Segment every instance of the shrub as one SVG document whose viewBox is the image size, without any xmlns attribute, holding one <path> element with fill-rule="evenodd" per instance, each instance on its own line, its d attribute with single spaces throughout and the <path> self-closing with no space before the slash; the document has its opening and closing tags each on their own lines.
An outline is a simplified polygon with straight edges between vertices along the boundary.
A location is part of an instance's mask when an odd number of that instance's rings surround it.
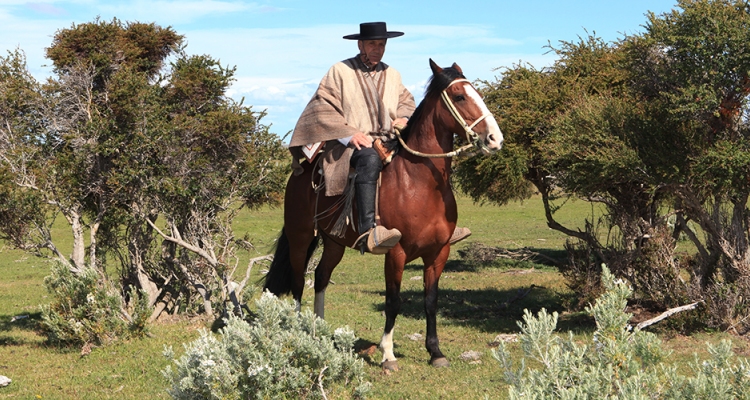
<svg viewBox="0 0 750 400">
<path fill-rule="evenodd" d="M 125 308 L 122 296 L 109 282 L 101 278 L 98 272 L 91 268 L 86 268 L 76 275 L 65 265 L 56 261 L 51 270 L 51 274 L 45 278 L 44 285 L 52 297 L 51 304 L 41 306 L 42 316 L 41 328 L 50 343 L 58 345 L 83 346 L 88 344 L 99 345 L 108 343 L 121 337 L 140 336 L 146 333 L 146 321 L 149 315 L 145 297 L 142 293 L 131 292 L 133 306 L 129 313 Z"/>
<path fill-rule="evenodd" d="M 750 399 L 750 363 L 746 358 L 733 365 L 730 341 L 723 341 L 716 347 L 709 345 L 710 360 L 700 361 L 697 357 L 690 365 L 694 376 L 687 377 L 677 374 L 677 367 L 664 365 L 664 360 L 670 354 L 662 348 L 661 341 L 651 333 L 631 329 L 627 322 L 631 316 L 624 312 L 627 300 L 633 290 L 622 280 L 616 280 L 607 268 L 603 265 L 602 280 L 605 290 L 594 305 L 586 308 L 595 317 L 597 326 L 590 345 L 576 343 L 571 332 L 566 340 L 554 334 L 558 313 L 549 314 L 543 309 L 535 317 L 526 309 L 523 322 L 518 323 L 521 329 L 519 339 L 524 355 L 519 368 L 514 367 L 508 350 L 503 343 L 492 355 L 502 364 L 509 387 L 510 398 L 541 399 L 551 398 L 570 399 L 638 398 L 669 399 L 702 398 L 707 399 Z M 526 369 L 526 359 L 535 360 L 543 366 L 539 369 Z"/>
<path fill-rule="evenodd" d="M 583 309 L 586 305 L 598 297 L 601 293 L 601 287 L 600 274 L 596 265 L 598 264 L 597 257 L 591 246 L 580 240 L 567 240 L 564 247 L 568 258 L 568 262 L 561 265 L 560 270 L 568 286 L 573 294 L 569 304 L 566 305 L 571 309 L 578 310 Z"/>
<path fill-rule="evenodd" d="M 702 315 L 705 325 L 711 328 L 743 335 L 750 333 L 750 274 L 732 282 L 717 280 L 712 282 L 704 288 L 694 285 L 693 290 L 699 293 L 706 301 L 706 312 Z"/>
<path fill-rule="evenodd" d="M 567 241 L 565 247 L 568 257 L 568 263 L 560 267 L 568 285 L 577 297 L 576 302 L 570 305 L 572 309 L 582 309 L 600 296 L 602 287 L 599 266 L 605 259 L 611 271 L 617 276 L 628 280 L 632 286 L 633 298 L 644 303 L 651 304 L 653 308 L 663 310 L 692 302 L 689 291 L 689 285 L 680 276 L 681 272 L 688 270 L 688 258 L 681 262 L 675 254 L 676 242 L 672 237 L 672 233 L 665 226 L 649 230 L 648 237 L 639 238 L 637 243 L 630 246 L 617 246 L 609 245 L 598 248 L 582 241 Z M 696 300 L 704 297 L 699 295 Z"/>
<path fill-rule="evenodd" d="M 327 397 L 326 390 L 339 390 L 337 398 L 343 395 L 345 386 L 354 386 L 349 392 L 352 397 L 363 397 L 369 389 L 370 384 L 364 380 L 364 363 L 352 352 L 356 337 L 348 327 L 332 330 L 324 320 L 317 318 L 309 309 L 298 314 L 292 302 L 280 300 L 265 292 L 256 303 L 257 309 L 255 319 L 249 323 L 230 314 L 226 326 L 215 335 L 204 329 L 199 339 L 185 345 L 185 354 L 176 360 L 171 348 L 165 349 L 165 356 L 173 361 L 175 367 L 169 366 L 162 372 L 170 383 L 169 394 L 176 399 L 255 399 L 278 398 L 310 398 Z"/>
</svg>

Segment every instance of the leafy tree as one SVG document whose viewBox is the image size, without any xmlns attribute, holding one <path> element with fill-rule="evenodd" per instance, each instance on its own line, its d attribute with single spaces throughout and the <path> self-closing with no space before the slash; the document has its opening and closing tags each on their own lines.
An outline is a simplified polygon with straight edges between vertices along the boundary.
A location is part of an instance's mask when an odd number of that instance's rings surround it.
<svg viewBox="0 0 750 400">
<path fill-rule="evenodd" d="M 43 129 L 42 120 L 43 109 L 41 87 L 27 71 L 25 56 L 21 50 L 8 53 L 8 57 L 0 57 L 0 152 L 2 159 L 0 183 L 0 232 L 2 239 L 18 248 L 39 254 L 47 250 L 60 254 L 50 240 L 50 225 L 45 218 L 50 206 L 35 189 L 40 185 L 38 181 L 30 178 L 29 173 L 40 168 L 33 160 L 35 154 L 33 150 Z"/>
<path fill-rule="evenodd" d="M 560 59 L 550 68 L 537 70 L 529 66 L 519 65 L 505 71 L 498 82 L 488 83 L 483 89 L 486 101 L 494 108 L 507 135 L 508 152 L 479 161 L 467 160 L 460 163 L 457 175 L 461 177 L 461 188 L 471 194 L 475 200 L 484 199 L 501 204 L 513 198 L 523 198 L 530 194 L 529 183 L 541 194 L 548 226 L 583 242 L 583 248 L 570 244 L 571 266 L 567 271 L 574 289 L 583 294 L 580 304 L 585 304 L 598 286 L 598 274 L 590 273 L 601 260 L 617 266 L 617 259 L 624 266 L 631 264 L 624 255 L 635 250 L 636 239 L 644 235 L 643 221 L 653 221 L 657 202 L 650 194 L 651 183 L 638 172 L 644 169 L 638 153 L 630 145 L 630 129 L 637 128 L 630 113 L 638 106 L 626 88 L 627 72 L 623 67 L 625 52 L 617 46 L 590 35 L 575 42 L 562 42 L 559 48 L 553 48 Z M 571 196 L 601 205 L 609 219 L 601 221 L 587 220 L 583 231 L 565 226 L 555 219 L 555 214 Z M 610 243 L 601 243 L 598 228 L 602 223 L 609 232 Z M 482 181 L 491 183 L 496 187 L 520 188 L 501 191 L 487 190 Z M 505 171 L 500 176 L 507 179 L 496 179 L 498 174 L 488 175 L 489 171 Z M 618 273 L 628 268 L 615 268 Z"/>
<path fill-rule="evenodd" d="M 658 116 L 662 122 L 656 131 L 659 137 L 673 136 L 678 142 L 673 151 L 681 159 L 667 158 L 670 172 L 662 180 L 667 192 L 673 197 L 680 229 L 687 233 L 699 250 L 695 259 L 690 265 L 690 271 L 695 277 L 695 290 L 707 299 L 715 324 L 725 329 L 732 328 L 741 332 L 750 329 L 745 317 L 750 309 L 747 298 L 750 293 L 750 249 L 748 245 L 749 213 L 747 206 L 750 193 L 750 159 L 747 155 L 748 145 L 748 95 L 750 91 L 750 53 L 746 45 L 750 37 L 750 5 L 743 1 L 724 1 L 692 0 L 678 2 L 682 12 L 673 11 L 660 16 L 650 14 L 644 37 L 634 39 L 627 44 L 632 60 L 629 68 L 633 73 L 635 86 L 641 98 L 652 104 L 655 110 L 649 115 Z M 705 235 L 700 241 L 697 233 L 692 231 L 685 221 L 694 221 Z"/>
<path fill-rule="evenodd" d="M 76 276 L 90 270 L 100 271 L 100 279 L 107 280 L 105 268 L 116 260 L 124 288 L 131 285 L 146 294 L 155 319 L 162 312 L 192 309 L 197 298 L 200 310 L 213 315 L 215 304 L 234 299 L 238 310 L 241 286 L 231 282 L 238 265 L 237 250 L 250 244 L 232 234 L 231 221 L 239 207 L 277 202 L 287 170 L 286 155 L 280 140 L 258 121 L 265 115 L 226 96 L 236 70 L 224 67 L 209 56 L 186 55 L 181 34 L 154 24 L 98 20 L 58 31 L 46 55 L 53 61 L 55 77 L 40 85 L 28 74 L 21 50 L 0 59 L 0 168 L 8 172 L 0 183 L 0 197 L 6 200 L 0 208 L 0 234 L 13 245 L 60 259 Z M 59 214 L 68 221 L 73 237 L 73 250 L 69 257 L 56 247 L 49 228 Z"/>
<path fill-rule="evenodd" d="M 237 264 L 236 246 L 245 242 L 236 239 L 230 225 L 238 204 L 254 206 L 278 201 L 287 170 L 283 161 L 287 153 L 280 141 L 264 127 L 257 124 L 258 116 L 245 106 L 224 96 L 235 70 L 222 68 L 216 61 L 204 56 L 183 57 L 173 64 L 172 74 L 164 90 L 170 130 L 167 136 L 162 138 L 153 155 L 156 169 L 149 173 L 148 186 L 151 210 L 157 210 L 166 220 L 168 233 L 162 232 L 151 218 L 145 219 L 165 240 L 161 254 L 163 275 L 182 277 L 178 282 L 189 282 L 202 297 L 204 311 L 211 314 L 212 292 L 218 292 L 222 300 L 228 300 L 232 271 Z"/>
<path fill-rule="evenodd" d="M 591 35 L 576 42 L 562 42 L 555 51 L 559 58 L 552 67 L 540 70 L 518 65 L 505 71 L 498 81 L 485 83 L 486 100 L 496 109 L 511 152 L 482 161 L 468 160 L 460 164 L 461 187 L 475 198 L 501 203 L 528 194 L 519 190 L 494 188 L 520 188 L 521 176 L 541 193 L 549 226 L 581 241 L 568 246 L 571 262 L 566 271 L 574 288 L 582 293 L 584 305 L 595 293 L 599 278 L 595 266 L 604 261 L 633 284 L 637 297 L 654 300 L 665 308 L 689 300 L 707 300 L 711 325 L 745 332 L 750 328 L 743 318 L 750 309 L 750 268 L 748 202 L 750 176 L 747 135 L 750 56 L 746 44 L 750 38 L 750 9 L 746 2 L 722 0 L 679 0 L 677 9 L 659 16 L 649 12 L 644 32 L 608 44 Z M 582 231 L 561 226 L 553 217 L 568 196 L 600 205 L 604 215 L 598 220 L 588 218 Z M 685 236 L 699 249 L 695 257 L 675 257 L 675 244 Z M 504 180 L 490 183 L 479 172 L 503 171 Z"/>
</svg>

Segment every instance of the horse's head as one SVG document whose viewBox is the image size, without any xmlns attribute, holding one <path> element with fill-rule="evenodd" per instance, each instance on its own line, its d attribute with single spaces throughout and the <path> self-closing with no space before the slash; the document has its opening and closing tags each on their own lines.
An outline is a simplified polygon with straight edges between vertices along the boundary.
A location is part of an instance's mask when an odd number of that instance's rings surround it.
<svg viewBox="0 0 750 400">
<path fill-rule="evenodd" d="M 433 74 L 431 86 L 435 85 L 440 88 L 443 102 L 447 110 L 451 113 L 453 121 L 449 123 L 454 133 L 465 135 L 465 139 L 487 154 L 501 149 L 504 139 L 501 131 L 493 115 L 489 110 L 479 93 L 463 75 L 460 67 L 454 63 L 451 67 L 441 68 L 430 58 L 430 64 Z"/>
</svg>

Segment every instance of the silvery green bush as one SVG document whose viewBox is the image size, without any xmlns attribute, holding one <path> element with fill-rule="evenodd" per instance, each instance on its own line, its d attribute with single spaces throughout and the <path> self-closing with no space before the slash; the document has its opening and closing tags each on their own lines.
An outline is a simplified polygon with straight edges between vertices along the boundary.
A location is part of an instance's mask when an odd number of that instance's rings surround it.
<svg viewBox="0 0 750 400">
<path fill-rule="evenodd" d="M 279 398 L 322 398 L 332 389 L 340 396 L 347 394 L 353 397 L 364 397 L 371 385 L 365 381 L 364 362 L 354 354 L 353 348 L 356 338 L 352 330 L 346 327 L 333 330 L 324 320 L 318 318 L 309 310 L 297 312 L 293 302 L 281 300 L 265 292 L 256 303 L 257 312 L 256 318 L 249 323 L 231 315 L 217 335 L 207 330 L 202 331 L 200 338 L 185 345 L 185 353 L 177 359 L 172 348 L 165 349 L 165 356 L 174 362 L 162 372 L 170 384 L 168 391 L 174 399 L 256 399 Z"/>
<path fill-rule="evenodd" d="M 122 337 L 141 336 L 147 332 L 146 322 L 150 313 L 145 294 L 132 290 L 130 294 L 132 304 L 129 308 L 125 306 L 121 293 L 109 282 L 102 278 L 97 270 L 90 268 L 84 268 L 78 273 L 73 273 L 64 263 L 56 262 L 52 266 L 50 275 L 45 278 L 44 284 L 52 300 L 49 305 L 41 305 L 42 319 L 40 326 L 50 343 L 58 345 L 84 345 L 88 344 L 99 345 L 106 344 Z"/>
<path fill-rule="evenodd" d="M 631 329 L 628 323 L 631 316 L 624 311 L 632 290 L 626 282 L 615 279 L 607 267 L 603 266 L 602 280 L 605 291 L 587 311 L 595 317 L 597 328 L 589 344 L 576 343 L 571 332 L 566 339 L 555 334 L 558 313 L 549 314 L 543 308 L 535 317 L 526 309 L 520 328 L 519 342 L 524 355 L 518 367 L 514 366 L 508 348 L 503 344 L 492 354 L 502 364 L 506 381 L 510 384 L 509 393 L 511 399 L 713 399 L 750 399 L 750 363 L 746 358 L 733 363 L 734 355 L 729 341 L 723 341 L 717 346 L 708 345 L 709 359 L 702 361 L 696 357 L 690 364 L 692 376 L 679 375 L 676 366 L 664 364 L 669 352 L 663 349 L 661 341 L 652 333 Z M 541 363 L 541 368 L 527 368 L 526 359 Z"/>
</svg>

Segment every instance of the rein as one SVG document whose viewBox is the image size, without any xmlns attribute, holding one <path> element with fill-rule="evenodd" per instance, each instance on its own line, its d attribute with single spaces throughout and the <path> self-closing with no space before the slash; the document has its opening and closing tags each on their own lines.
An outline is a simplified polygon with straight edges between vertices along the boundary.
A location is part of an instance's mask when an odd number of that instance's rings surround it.
<svg viewBox="0 0 750 400">
<path fill-rule="evenodd" d="M 407 146 L 401 135 L 401 127 L 395 127 L 395 133 L 402 146 L 410 153 L 417 156 L 428 158 L 434 158 L 455 157 L 474 147 L 487 152 L 487 148 L 477 133 L 472 129 L 478 124 L 492 114 L 485 113 L 473 123 L 470 126 L 458 111 L 447 92 L 447 91 L 453 84 L 463 82 L 470 82 L 466 79 L 457 79 L 453 81 L 442 91 L 441 96 L 446 106 L 449 110 L 454 118 L 462 127 L 466 135 L 466 139 L 470 143 L 448 153 L 430 154 L 424 153 L 414 150 Z"/>
</svg>

